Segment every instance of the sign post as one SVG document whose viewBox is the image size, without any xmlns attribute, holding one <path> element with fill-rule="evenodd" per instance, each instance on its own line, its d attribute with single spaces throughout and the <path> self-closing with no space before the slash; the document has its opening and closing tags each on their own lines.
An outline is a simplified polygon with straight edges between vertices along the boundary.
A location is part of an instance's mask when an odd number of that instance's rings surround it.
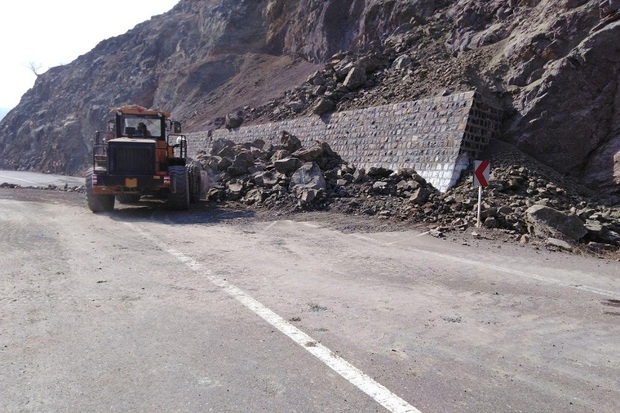
<svg viewBox="0 0 620 413">
<path fill-rule="evenodd" d="M 477 217 L 477 227 L 481 227 L 481 212 L 482 192 L 482 188 L 488 186 L 488 184 L 490 173 L 490 161 L 486 160 L 481 161 L 477 160 L 474 163 L 474 173 L 473 178 L 474 186 L 479 188 L 478 194 Z"/>
</svg>

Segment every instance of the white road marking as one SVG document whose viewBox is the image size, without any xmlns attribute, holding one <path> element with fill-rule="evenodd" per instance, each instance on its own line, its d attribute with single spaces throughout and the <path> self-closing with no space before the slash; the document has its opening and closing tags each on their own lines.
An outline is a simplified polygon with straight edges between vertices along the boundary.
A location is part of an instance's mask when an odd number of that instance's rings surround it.
<svg viewBox="0 0 620 413">
<path fill-rule="evenodd" d="M 307 222 L 302 222 L 304 221 L 300 222 L 299 223 L 299 224 L 312 228 L 316 229 L 321 228 L 319 225 L 314 224 Z M 287 221 L 290 223 L 294 223 L 294 221 Z"/>
<path fill-rule="evenodd" d="M 274 226 L 277 224 L 278 224 L 279 221 L 273 221 L 273 222 L 266 226 L 264 229 L 265 232 L 269 230 Z"/>
<path fill-rule="evenodd" d="M 578 289 L 607 297 L 618 297 L 620 293 L 608 290 L 601 289 L 594 287 L 582 285 L 569 284 L 561 280 L 551 277 L 544 276 L 515 269 L 503 267 L 498 265 L 482 263 L 478 261 L 442 253 L 413 248 L 409 248 L 410 251 L 422 254 L 431 255 L 442 259 L 455 261 L 461 263 L 474 266 L 480 266 L 497 271 L 526 278 L 531 279 L 548 284 Z M 389 246 L 393 244 L 374 239 L 373 238 L 357 234 L 351 234 L 355 237 L 379 245 Z"/>
<path fill-rule="evenodd" d="M 130 223 L 125 223 L 136 232 L 147 238 L 157 246 L 175 257 L 193 271 L 203 273 L 210 282 L 219 287 L 231 297 L 239 302 L 321 361 L 352 384 L 375 400 L 389 411 L 395 413 L 421 413 L 420 411 L 363 372 L 299 329 L 268 308 L 245 292 L 223 278 L 202 267 L 200 263 L 180 252 L 170 248 L 147 232 Z"/>
</svg>

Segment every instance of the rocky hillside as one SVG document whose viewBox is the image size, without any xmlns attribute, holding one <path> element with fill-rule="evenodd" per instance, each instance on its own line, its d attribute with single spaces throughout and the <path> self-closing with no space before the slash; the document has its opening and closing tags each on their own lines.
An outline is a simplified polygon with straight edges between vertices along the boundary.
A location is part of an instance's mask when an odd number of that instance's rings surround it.
<svg viewBox="0 0 620 413">
<path fill-rule="evenodd" d="M 599 0 L 491 0 L 487 1 L 375 0 L 298 0 L 181 0 L 172 11 L 142 24 L 122 36 L 106 40 L 68 65 L 54 68 L 38 78 L 34 87 L 22 97 L 21 104 L 0 122 L 0 168 L 18 168 L 71 173 L 82 171 L 88 161 L 93 131 L 103 128 L 109 107 L 129 103 L 167 108 L 191 130 L 221 127 L 227 114 L 234 112 L 248 123 L 399 101 L 476 88 L 491 101 L 506 110 L 503 138 L 565 175 L 606 193 L 619 193 L 620 181 L 620 21 L 613 9 L 600 10 Z"/>
</svg>

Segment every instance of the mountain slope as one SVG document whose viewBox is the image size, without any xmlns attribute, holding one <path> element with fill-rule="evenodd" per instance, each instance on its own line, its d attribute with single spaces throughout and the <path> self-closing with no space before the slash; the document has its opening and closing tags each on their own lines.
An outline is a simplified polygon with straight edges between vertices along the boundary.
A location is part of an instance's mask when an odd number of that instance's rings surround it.
<svg viewBox="0 0 620 413">
<path fill-rule="evenodd" d="M 309 115 L 313 105 L 327 93 L 338 110 L 430 96 L 455 91 L 478 89 L 491 101 L 507 110 L 503 136 L 556 170 L 606 192 L 618 193 L 620 180 L 620 28 L 617 14 L 601 14 L 598 0 L 431 1 L 427 0 L 302 0 L 295 2 L 280 0 L 182 0 L 172 11 L 142 24 L 122 36 L 101 42 L 96 48 L 66 66 L 54 68 L 38 78 L 34 87 L 24 96 L 18 108 L 0 123 L 0 168 L 14 167 L 74 173 L 87 165 L 93 132 L 103 127 L 109 107 L 129 102 L 167 108 L 191 130 L 218 127 L 226 113 L 243 109 L 246 123 Z M 343 87 L 344 76 L 355 65 L 365 68 L 366 81 L 355 87 Z M 310 75 L 323 77 L 324 85 L 312 85 L 306 81 Z"/>
</svg>

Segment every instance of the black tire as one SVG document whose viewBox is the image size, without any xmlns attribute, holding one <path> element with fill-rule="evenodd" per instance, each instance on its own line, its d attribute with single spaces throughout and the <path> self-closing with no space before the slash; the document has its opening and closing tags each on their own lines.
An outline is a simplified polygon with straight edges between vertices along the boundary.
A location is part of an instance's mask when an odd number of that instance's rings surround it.
<svg viewBox="0 0 620 413">
<path fill-rule="evenodd" d="M 114 210 L 115 199 L 114 195 L 105 195 L 95 194 L 93 191 L 93 176 L 94 172 L 91 168 L 87 173 L 86 178 L 86 193 L 87 203 L 89 208 L 93 213 L 108 212 Z"/>
<path fill-rule="evenodd" d="M 195 203 L 200 200 L 201 188 L 201 173 L 202 167 L 197 161 L 193 161 L 188 164 L 187 168 L 188 172 L 189 192 L 190 203 Z"/>
<path fill-rule="evenodd" d="M 124 204 L 135 204 L 139 202 L 141 197 L 141 195 L 137 194 L 118 194 L 120 195 L 116 195 L 116 199 L 119 203 Z"/>
<path fill-rule="evenodd" d="M 170 186 L 170 193 L 168 197 L 168 206 L 173 209 L 178 210 L 185 210 L 189 209 L 189 201 L 190 203 L 189 192 L 188 174 L 186 166 L 169 166 Z"/>
</svg>

